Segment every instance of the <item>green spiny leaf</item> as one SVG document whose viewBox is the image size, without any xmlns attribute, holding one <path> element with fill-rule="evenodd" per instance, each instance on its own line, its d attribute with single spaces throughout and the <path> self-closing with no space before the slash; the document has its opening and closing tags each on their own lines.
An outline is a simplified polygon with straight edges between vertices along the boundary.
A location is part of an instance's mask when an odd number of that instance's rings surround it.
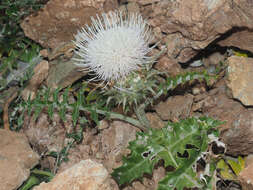
<svg viewBox="0 0 253 190">
<path fill-rule="evenodd" d="M 221 170 L 220 171 L 220 175 L 221 175 L 223 179 L 230 180 L 235 180 L 236 178 L 236 177 L 233 173 L 229 167 L 229 165 L 224 161 L 226 160 L 221 159 L 217 164 L 217 169 Z"/>
<path fill-rule="evenodd" d="M 71 89 L 69 87 L 65 89 L 63 95 L 63 100 L 62 104 L 67 104 L 68 100 L 69 89 Z"/>
<path fill-rule="evenodd" d="M 76 126 L 77 121 L 79 116 L 79 110 L 80 104 L 79 106 L 77 102 L 73 105 L 73 109 L 72 118 L 74 126 Z"/>
<path fill-rule="evenodd" d="M 54 107 L 54 103 L 53 105 L 52 103 L 48 105 L 48 114 L 51 120 L 53 119 Z"/>
<path fill-rule="evenodd" d="M 187 119 L 177 123 L 168 123 L 168 125 L 160 130 L 156 129 L 151 129 L 145 133 L 138 133 L 135 141 L 130 142 L 129 148 L 132 152 L 128 158 L 123 158 L 123 165 L 113 171 L 112 175 L 120 185 L 142 177 L 144 173 L 151 174 L 156 163 L 160 160 L 164 160 L 164 167 L 172 166 L 176 169 L 172 172 L 168 172 L 166 176 L 159 184 L 159 189 L 174 190 L 174 188 L 181 189 L 185 187 L 203 187 L 206 185 L 197 178 L 196 174 L 192 169 L 197 160 L 201 155 L 201 154 L 207 150 L 208 142 L 208 133 L 213 133 L 210 129 L 215 127 L 220 123 L 208 118 L 204 117 L 199 119 L 193 118 Z M 187 153 L 187 157 L 180 156 L 186 152 Z M 187 145 L 190 145 L 194 148 L 187 148 Z"/>
<path fill-rule="evenodd" d="M 64 121 L 66 121 L 66 112 L 67 110 L 65 105 L 61 105 L 59 111 L 60 118 Z"/>
<path fill-rule="evenodd" d="M 53 93 L 53 102 L 57 104 L 59 103 L 58 99 L 60 90 L 60 87 L 56 89 Z"/>
</svg>

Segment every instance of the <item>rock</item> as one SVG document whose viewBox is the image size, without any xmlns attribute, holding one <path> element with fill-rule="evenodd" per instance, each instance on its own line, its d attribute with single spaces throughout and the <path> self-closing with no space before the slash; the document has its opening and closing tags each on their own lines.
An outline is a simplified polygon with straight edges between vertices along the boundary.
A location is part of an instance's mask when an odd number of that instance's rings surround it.
<svg viewBox="0 0 253 190">
<path fill-rule="evenodd" d="M 227 86 L 231 89 L 233 97 L 234 98 L 239 100 L 246 106 L 252 106 L 253 104 L 253 85 L 252 87 L 253 79 L 252 77 L 253 73 L 253 58 L 240 57 L 236 56 L 233 56 L 228 58 L 227 78 L 226 82 Z"/>
<path fill-rule="evenodd" d="M 225 143 L 227 149 L 226 153 L 236 156 L 241 155 L 247 155 L 253 153 L 253 148 L 251 145 L 253 142 L 253 108 L 248 109 L 244 107 L 241 103 L 232 99 L 227 96 L 226 92 L 226 88 L 224 85 L 225 81 L 223 80 L 217 84 L 217 88 L 212 90 L 205 94 L 201 94 L 194 98 L 194 103 L 193 108 L 199 108 L 194 111 L 198 111 L 205 115 L 225 122 L 219 128 L 221 132 L 221 141 Z M 196 104 L 201 104 L 197 106 Z"/>
<path fill-rule="evenodd" d="M 101 121 L 100 121 L 98 126 L 97 126 L 99 130 L 103 130 L 109 128 L 109 124 L 107 120 L 103 120 Z"/>
<path fill-rule="evenodd" d="M 24 134 L 12 132 L 6 130 L 0 129 L 0 178 L 1 190 L 12 190 L 16 189 L 29 177 L 30 173 L 30 169 L 37 165 L 39 160 L 39 156 L 30 148 L 29 143 L 27 139 Z"/>
<path fill-rule="evenodd" d="M 54 113 L 53 116 L 52 121 L 49 117 L 47 113 L 42 112 L 35 121 L 34 116 L 30 117 L 26 115 L 24 120 L 24 124 L 22 129 L 25 134 L 29 140 L 35 150 L 40 154 L 44 154 L 47 152 L 56 151 L 54 152 L 59 152 L 61 151 L 63 147 L 67 145 L 69 139 L 67 138 L 66 137 L 66 132 L 70 132 L 69 133 L 73 132 L 73 129 L 72 116 L 68 114 L 65 115 L 66 119 L 67 120 L 63 123 L 58 114 L 59 113 Z M 70 127 L 72 130 L 71 132 L 69 129 Z M 75 127 L 79 127 L 78 125 Z"/>
<path fill-rule="evenodd" d="M 36 92 L 42 82 L 47 78 L 49 70 L 49 65 L 48 61 L 44 60 L 39 63 L 39 64 L 35 66 L 34 70 L 34 74 L 30 80 L 29 81 L 28 85 L 22 92 L 22 96 L 24 100 L 28 100 L 29 96 L 32 101 L 36 96 Z"/>
<path fill-rule="evenodd" d="M 204 57 L 203 61 L 205 66 L 208 67 L 214 65 L 218 65 L 219 63 L 224 61 L 225 59 L 225 58 L 224 54 L 221 54 L 221 53 L 217 51 L 218 52 L 214 52 L 205 57 Z"/>
<path fill-rule="evenodd" d="M 50 0 L 42 9 L 35 14 L 31 15 L 27 17 L 22 21 L 21 26 L 24 31 L 26 36 L 39 43 L 44 47 L 49 48 L 55 49 L 63 44 L 71 41 L 78 30 L 86 24 L 90 23 L 90 16 L 96 16 L 96 14 L 104 11 L 108 11 L 116 8 L 118 4 L 116 0 Z"/>
<path fill-rule="evenodd" d="M 155 65 L 155 69 L 156 69 L 162 72 L 167 72 L 172 76 L 173 76 L 177 75 L 183 71 L 180 65 L 173 59 L 171 59 L 167 56 L 162 56 L 164 57 L 161 57 Z"/>
<path fill-rule="evenodd" d="M 154 185 L 153 189 L 158 189 L 158 185 L 159 181 L 161 181 L 166 175 L 166 169 L 162 166 L 158 166 L 160 167 L 155 168 L 153 172 L 153 177 Z"/>
<path fill-rule="evenodd" d="M 176 96 L 170 97 L 165 101 L 167 102 L 162 102 L 155 106 L 155 109 L 157 113 L 161 118 L 162 120 L 166 120 L 177 121 L 180 119 L 184 119 L 188 117 L 190 114 L 191 109 L 193 102 L 193 96 L 189 94 L 182 96 Z"/>
<path fill-rule="evenodd" d="M 129 12 L 140 13 L 140 9 L 139 5 L 135 2 L 129 2 L 126 6 L 127 11 Z"/>
<path fill-rule="evenodd" d="M 43 58 L 47 58 L 49 53 L 47 49 L 43 49 L 41 50 L 40 50 L 39 54 L 40 52 L 40 54 Z"/>
<path fill-rule="evenodd" d="M 243 50 L 247 50 L 251 52 L 253 52 L 253 47 L 252 30 L 246 30 L 235 28 L 233 31 L 233 33 L 223 40 L 219 41 L 218 44 L 218 45 L 226 47 L 235 47 L 239 48 Z"/>
<path fill-rule="evenodd" d="M 155 113 L 146 113 L 146 116 L 150 123 L 150 126 L 155 129 L 160 129 L 164 127 L 166 123 L 167 122 L 162 121 L 160 117 Z"/>
<path fill-rule="evenodd" d="M 69 168 L 78 163 L 82 160 L 91 159 L 94 161 L 96 161 L 102 163 L 101 160 L 104 158 L 98 158 L 97 160 L 96 155 L 100 150 L 101 152 L 101 140 L 99 136 L 94 134 L 97 134 L 98 131 L 94 129 L 91 129 L 87 128 L 83 133 L 83 139 L 82 143 L 78 144 L 77 144 L 69 149 L 68 160 L 68 162 L 62 162 L 59 168 L 58 167 L 58 172 L 60 172 L 64 171 Z"/>
<path fill-rule="evenodd" d="M 55 89 L 59 87 L 60 88 L 64 88 L 70 85 L 74 82 L 87 74 L 87 70 L 86 72 L 80 70 L 80 68 L 74 64 L 73 60 L 67 60 L 57 59 L 55 60 L 50 62 L 50 68 L 48 76 L 46 82 L 48 87 Z"/>
<path fill-rule="evenodd" d="M 242 189 L 245 190 L 253 190 L 253 162 L 251 162 L 248 166 L 241 171 L 239 175 L 239 180 L 242 186 Z"/>
<path fill-rule="evenodd" d="M 153 27 L 160 27 L 162 33 L 167 35 L 165 39 L 159 39 L 168 44 L 168 56 L 172 59 L 176 59 L 176 61 L 184 63 L 190 60 L 201 50 L 207 47 L 211 43 L 217 43 L 223 46 L 232 46 L 241 48 L 245 50 L 252 51 L 253 43 L 252 43 L 253 15 L 252 11 L 253 1 L 245 0 L 193 0 L 189 1 L 185 0 L 175 0 L 171 1 L 160 1 L 155 3 L 149 1 L 145 1 L 145 6 L 141 9 L 141 13 L 147 18 Z M 131 0 L 132 1 L 139 2 L 136 0 Z M 149 7 L 149 3 L 153 3 Z"/>
<path fill-rule="evenodd" d="M 137 190 L 137 189 L 140 190 L 146 190 L 147 189 L 141 182 L 137 181 L 135 183 L 134 181 L 132 185 L 133 187 L 133 188 Z"/>
<path fill-rule="evenodd" d="M 110 184 L 108 180 L 109 176 L 107 171 L 103 166 L 103 165 L 91 160 L 83 160 L 76 164 L 70 168 L 56 175 L 51 182 L 47 183 L 43 182 L 38 186 L 33 189 L 36 190 L 60 190 L 58 189 L 65 190 L 75 189 L 80 190 L 111 190 Z"/>
<path fill-rule="evenodd" d="M 113 121 L 108 129 L 103 130 L 101 134 L 101 152 L 102 150 L 104 157 L 105 155 L 103 162 L 104 165 L 108 170 L 111 174 L 113 168 L 119 167 L 122 163 L 121 162 L 122 156 L 126 156 L 129 152 L 127 149 L 129 141 L 131 141 L 135 140 L 136 136 L 136 132 L 140 130 L 137 128 L 127 123 L 120 121 Z"/>
<path fill-rule="evenodd" d="M 121 162 L 122 156 L 129 154 L 129 150 L 127 149 L 129 141 L 135 140 L 136 136 L 136 132 L 140 130 L 127 123 L 120 121 L 112 121 L 108 127 L 101 129 L 99 134 L 96 135 L 97 131 L 86 130 L 83 134 L 84 135 L 83 139 L 84 139 L 82 143 L 77 145 L 69 150 L 69 157 L 68 155 L 69 161 L 67 162 L 63 162 L 60 167 L 58 171 L 62 171 L 68 168 L 77 163 L 81 160 L 91 158 L 103 164 L 106 168 L 110 174 L 113 168 L 119 167 L 122 163 Z"/>
<path fill-rule="evenodd" d="M 251 110 L 245 110 L 241 113 L 237 115 L 234 115 L 232 122 L 232 123 L 229 130 L 223 133 L 221 137 L 223 142 L 226 144 L 227 148 L 227 153 L 233 155 L 246 155 L 251 154 L 253 153 L 253 149 L 251 145 L 253 142 L 253 109 L 249 109 Z"/>
</svg>

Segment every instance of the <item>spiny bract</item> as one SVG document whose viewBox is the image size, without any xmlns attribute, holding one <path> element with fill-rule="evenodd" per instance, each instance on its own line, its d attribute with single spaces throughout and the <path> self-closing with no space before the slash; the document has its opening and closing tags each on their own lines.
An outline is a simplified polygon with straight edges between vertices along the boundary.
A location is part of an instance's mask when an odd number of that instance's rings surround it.
<svg viewBox="0 0 253 190">
<path fill-rule="evenodd" d="M 96 75 L 94 79 L 98 79 L 107 83 L 109 82 L 118 81 L 139 68 L 143 65 L 151 62 L 151 58 L 146 55 L 153 49 L 149 47 L 149 44 L 153 38 L 150 29 L 145 21 L 139 13 L 132 13 L 125 15 L 121 12 L 116 11 L 106 14 L 102 14 L 102 17 L 96 16 L 96 20 L 91 16 L 92 21 L 91 26 L 87 25 L 79 31 L 75 36 L 76 54 L 80 57 L 75 59 L 78 66 L 89 71 L 93 71 Z"/>
</svg>

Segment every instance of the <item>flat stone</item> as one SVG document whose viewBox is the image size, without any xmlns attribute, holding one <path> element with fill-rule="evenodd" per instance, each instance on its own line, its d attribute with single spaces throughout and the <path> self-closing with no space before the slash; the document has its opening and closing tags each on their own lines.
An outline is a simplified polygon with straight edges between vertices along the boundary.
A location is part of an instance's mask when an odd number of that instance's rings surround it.
<svg viewBox="0 0 253 190">
<path fill-rule="evenodd" d="M 68 190 L 72 189 L 79 190 L 112 190 L 108 181 L 109 175 L 107 171 L 103 166 L 103 165 L 89 159 L 87 160 L 83 160 L 78 163 L 74 165 L 70 168 L 60 173 L 59 173 L 48 183 L 43 182 L 38 186 L 33 189 L 35 190 Z"/>
<path fill-rule="evenodd" d="M 118 4 L 117 0 L 50 0 L 44 7 L 35 14 L 33 14 L 25 18 L 21 24 L 21 26 L 24 31 L 26 36 L 39 43 L 44 47 L 54 49 L 60 46 L 65 43 L 67 43 L 74 39 L 74 36 L 78 30 L 86 24 L 90 24 L 90 17 L 102 12 L 112 10 L 116 8 Z"/>
<path fill-rule="evenodd" d="M 177 121 L 180 119 L 184 119 L 186 118 L 190 115 L 191 107 L 193 103 L 193 96 L 189 94 L 182 96 L 176 96 L 170 97 L 164 102 L 160 102 L 156 107 L 155 105 L 155 110 L 162 120 L 166 120 Z"/>
<path fill-rule="evenodd" d="M 253 79 L 253 58 L 242 57 L 234 56 L 233 56 L 228 58 L 227 78 L 226 82 L 227 86 L 231 89 L 233 97 L 234 98 L 240 101 L 246 106 L 252 106 L 253 104 L 253 85 L 252 87 Z"/>
<path fill-rule="evenodd" d="M 68 60 L 57 59 L 55 60 L 50 62 L 50 68 L 48 76 L 46 80 L 46 82 L 47 86 L 54 89 L 59 88 L 64 88 L 70 85 L 79 79 L 87 74 L 87 70 L 86 72 L 82 71 L 79 70 L 81 69 L 77 66 L 75 64 L 72 59 Z"/>
<path fill-rule="evenodd" d="M 24 134 L 13 132 L 6 130 L 0 129 L 0 178 L 1 190 L 12 190 L 16 189 L 29 177 L 30 173 L 30 169 L 34 167 L 39 162 L 39 156 L 32 150 L 26 137 Z"/>
</svg>

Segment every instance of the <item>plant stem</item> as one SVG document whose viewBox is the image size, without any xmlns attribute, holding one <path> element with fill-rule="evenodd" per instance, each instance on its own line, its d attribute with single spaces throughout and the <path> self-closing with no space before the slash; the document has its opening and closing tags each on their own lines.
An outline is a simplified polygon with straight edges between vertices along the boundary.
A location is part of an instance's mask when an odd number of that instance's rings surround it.
<svg viewBox="0 0 253 190">
<path fill-rule="evenodd" d="M 117 119 L 125 121 L 133 125 L 141 130 L 145 131 L 148 129 L 142 125 L 141 122 L 133 118 L 117 113 L 103 110 L 91 107 L 88 107 L 80 106 L 79 110 L 90 112 L 95 111 L 95 112 L 103 115 L 108 116 L 112 119 Z M 67 106 L 67 108 L 72 110 L 74 109 L 70 106 Z"/>
<path fill-rule="evenodd" d="M 142 125 L 143 126 L 144 126 L 146 130 L 151 127 L 150 124 L 150 123 L 146 116 L 145 112 L 146 104 L 141 104 L 140 106 L 135 108 L 134 110 L 137 117 Z"/>
<path fill-rule="evenodd" d="M 39 175 L 46 176 L 51 180 L 54 176 L 55 175 L 50 172 L 36 169 L 35 169 L 31 171 L 33 172 L 31 173 Z"/>
</svg>

